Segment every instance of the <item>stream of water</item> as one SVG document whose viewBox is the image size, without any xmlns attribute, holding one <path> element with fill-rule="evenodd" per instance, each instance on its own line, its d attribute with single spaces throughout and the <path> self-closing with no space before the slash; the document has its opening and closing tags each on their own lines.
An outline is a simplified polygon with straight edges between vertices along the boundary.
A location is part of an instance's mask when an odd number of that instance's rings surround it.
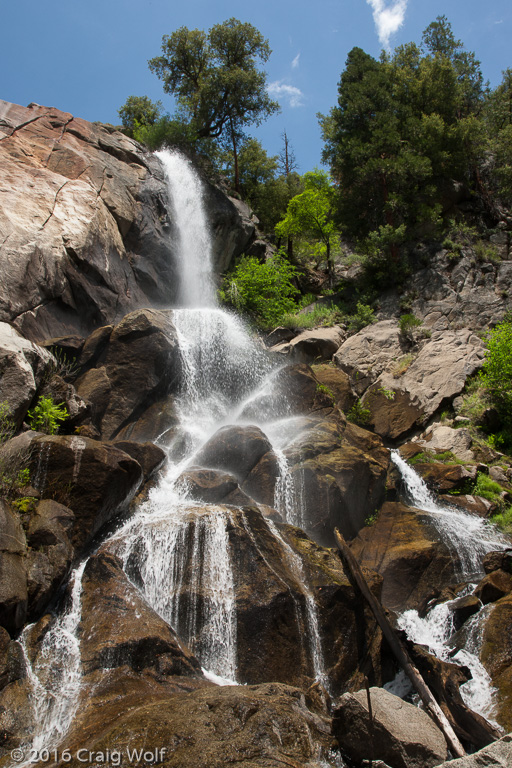
<svg viewBox="0 0 512 768">
<path fill-rule="evenodd" d="M 467 583 L 466 589 L 458 595 L 470 594 L 483 575 L 482 560 L 486 553 L 507 548 L 511 545 L 496 529 L 484 519 L 469 513 L 455 506 L 439 503 L 418 474 L 396 451 L 391 451 L 391 457 L 401 476 L 407 502 L 412 506 L 426 513 L 452 555 L 459 580 Z M 452 600 L 434 606 L 422 619 L 416 610 L 405 611 L 398 619 L 398 624 L 412 641 L 425 646 L 440 659 L 454 661 L 470 668 L 472 679 L 460 687 L 461 694 L 467 706 L 492 721 L 494 692 L 491 679 L 480 661 L 484 620 L 493 606 L 482 609 L 464 624 L 465 635 L 464 648 L 456 651 L 453 640 L 454 632 Z"/>
</svg>

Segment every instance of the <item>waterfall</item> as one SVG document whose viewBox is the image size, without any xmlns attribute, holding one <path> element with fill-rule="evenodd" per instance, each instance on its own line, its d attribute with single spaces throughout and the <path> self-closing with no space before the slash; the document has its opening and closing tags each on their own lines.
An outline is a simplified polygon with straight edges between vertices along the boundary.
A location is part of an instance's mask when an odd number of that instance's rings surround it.
<svg viewBox="0 0 512 768">
<path fill-rule="evenodd" d="M 439 503 L 418 474 L 400 455 L 397 450 L 392 450 L 391 457 L 401 476 L 407 501 L 414 507 L 426 512 L 443 541 L 449 549 L 456 564 L 459 577 L 469 585 L 457 597 L 471 593 L 477 584 L 473 583 L 483 576 L 482 559 L 486 553 L 507 548 L 510 544 L 495 528 L 482 518 L 450 505 Z M 467 706 L 487 718 L 492 718 L 494 690 L 490 677 L 479 659 L 482 639 L 483 623 L 487 610 L 483 609 L 468 620 L 464 626 L 466 637 L 465 647 L 454 654 L 453 638 L 454 632 L 452 604 L 456 601 L 452 600 L 437 605 L 422 619 L 416 610 L 409 610 L 398 616 L 398 625 L 404 630 L 411 641 L 425 646 L 440 659 L 455 661 L 470 668 L 472 679 L 460 687 L 461 694 Z"/>
<path fill-rule="evenodd" d="M 504 549 L 509 545 L 504 537 L 484 519 L 451 505 L 439 503 L 418 474 L 400 455 L 398 451 L 393 450 L 390 457 L 400 473 L 405 489 L 405 496 L 410 505 L 426 512 L 442 540 L 449 549 L 456 564 L 461 580 L 469 580 L 482 575 L 482 558 L 490 551 Z"/>
<path fill-rule="evenodd" d="M 167 449 L 169 460 L 157 486 L 152 488 L 147 499 L 104 544 L 121 558 L 126 575 L 142 593 L 147 603 L 165 620 L 190 647 L 199 660 L 207 677 L 220 684 L 238 683 L 237 656 L 236 573 L 233 568 L 229 531 L 236 525 L 228 507 L 193 502 L 177 481 L 187 465 L 193 464 L 195 454 L 220 427 L 231 424 L 255 424 L 267 432 L 278 457 L 281 474 L 276 499 L 286 521 L 298 523 L 293 485 L 283 449 L 299 428 L 288 414 L 286 394 L 275 388 L 273 378 L 282 365 L 251 337 L 240 318 L 216 306 L 211 256 L 211 239 L 202 201 L 201 183 L 188 160 L 166 151 L 158 153 L 168 183 L 179 262 L 180 286 L 178 306 L 172 313 L 179 344 L 183 371 L 181 387 L 175 401 L 179 423 L 176 435 Z M 35 659 L 30 663 L 27 649 L 26 660 L 37 727 L 34 743 L 39 748 L 50 748 L 61 741 L 76 712 L 81 682 L 80 644 L 76 633 L 81 614 L 81 583 L 85 562 L 74 572 L 71 602 L 49 630 Z M 307 584 L 300 556 L 289 546 L 274 523 L 268 523 L 269 533 L 276 538 L 295 583 L 283 585 L 292 595 L 300 638 L 305 638 L 299 653 L 307 656 L 313 677 L 327 685 L 317 611 L 313 592 Z M 40 485 L 44 484 L 47 456 L 41 453 L 37 475 Z M 80 470 L 82 443 L 75 439 L 75 476 Z M 242 526 L 253 546 L 256 540 L 247 519 L 242 514 Z M 293 590 L 298 584 L 304 600 L 304 615 Z"/>
</svg>

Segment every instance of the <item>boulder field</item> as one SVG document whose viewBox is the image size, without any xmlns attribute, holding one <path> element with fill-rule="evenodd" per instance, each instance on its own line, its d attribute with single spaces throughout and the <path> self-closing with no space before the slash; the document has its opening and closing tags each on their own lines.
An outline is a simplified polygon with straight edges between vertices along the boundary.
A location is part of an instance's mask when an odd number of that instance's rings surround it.
<svg viewBox="0 0 512 768">
<path fill-rule="evenodd" d="M 221 423 L 182 467 L 186 441 L 180 426 L 181 395 L 188 372 L 172 310 L 179 279 L 172 208 L 158 160 L 113 127 L 91 124 L 55 109 L 0 103 L 0 267 L 4 276 L 0 297 L 0 400 L 12 416 L 0 423 L 0 766 L 12 766 L 11 751 L 26 748 L 44 725 L 54 745 L 65 745 L 71 760 L 41 759 L 39 765 L 82 765 L 78 750 L 86 750 L 90 764 L 136 765 L 157 764 L 171 768 L 296 766 L 358 768 L 370 761 L 381 768 L 512 766 L 512 741 L 501 733 L 512 730 L 512 542 L 503 537 L 500 547 L 482 557 L 474 582 L 462 581 L 454 549 L 426 511 L 411 505 L 390 448 L 398 448 L 434 493 L 484 519 L 495 509 L 492 502 L 475 494 L 477 475 L 489 473 L 510 502 L 512 466 L 494 450 L 484 456 L 467 429 L 440 417 L 454 404 L 485 357 L 484 343 L 476 331 L 504 316 L 503 292 L 512 289 L 508 252 L 494 268 L 446 265 L 441 254 L 414 276 L 414 311 L 424 319 L 426 330 L 404 338 L 394 312 L 394 296 L 383 297 L 379 321 L 350 336 L 341 326 L 297 334 L 277 329 L 259 348 L 269 372 L 257 395 L 242 401 L 234 423 Z M 387 690 L 399 671 L 383 633 L 335 545 L 334 528 L 344 535 L 370 590 L 396 628 L 405 610 L 424 618 L 434 605 L 449 604 L 454 651 L 462 648 L 479 621 L 481 642 L 477 654 L 495 689 L 494 726 L 470 709 L 460 691 L 472 672 L 457 659 L 438 659 L 423 646 L 401 637 L 464 747 L 477 753 L 451 761 L 443 734 L 425 712 Z M 255 224 L 245 206 L 205 181 L 206 208 L 212 225 L 214 270 L 219 273 L 255 239 Z M 31 413 L 41 396 L 64 404 L 68 415 L 55 435 L 30 429 Z M 199 660 L 231 652 L 236 658 L 236 681 L 211 674 Z M 280 452 L 266 427 L 272 417 L 283 431 L 294 425 L 295 435 Z M 48 674 L 48 656 L 60 637 L 59 662 Z M 171 534 L 163 523 L 166 510 L 177 517 Z M 163 584 L 163 599 L 155 601 L 152 588 Z M 227 585 L 222 560 L 229 561 L 231 583 Z M 174 466 L 173 484 L 163 480 Z M 136 526 L 149 525 L 145 538 Z"/>
</svg>

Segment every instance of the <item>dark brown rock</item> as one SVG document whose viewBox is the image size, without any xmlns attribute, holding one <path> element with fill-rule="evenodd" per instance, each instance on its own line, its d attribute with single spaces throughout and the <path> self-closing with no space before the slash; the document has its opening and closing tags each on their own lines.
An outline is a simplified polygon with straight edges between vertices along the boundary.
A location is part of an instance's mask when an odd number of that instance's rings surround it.
<svg viewBox="0 0 512 768">
<path fill-rule="evenodd" d="M 507 550 L 503 551 L 488 552 L 483 559 L 483 567 L 486 574 L 487 574 L 500 569 L 508 573 L 512 573 L 512 550 Z"/>
<path fill-rule="evenodd" d="M 352 389 L 348 375 L 342 370 L 331 364 L 312 365 L 312 370 L 318 381 L 332 393 L 336 407 L 346 413 L 354 404 L 356 400 L 356 396 Z"/>
<path fill-rule="evenodd" d="M 453 613 L 454 629 L 457 630 L 473 615 L 479 611 L 482 606 L 482 602 L 478 596 L 474 595 L 466 595 L 456 600 L 450 605 L 450 609 Z"/>
<path fill-rule="evenodd" d="M 512 592 L 512 575 L 500 569 L 487 574 L 478 585 L 475 590 L 475 595 L 481 600 L 484 605 L 498 600 Z"/>
<path fill-rule="evenodd" d="M 163 464 L 166 458 L 166 454 L 163 449 L 151 442 L 144 442 L 144 443 L 126 440 L 116 440 L 113 445 L 129 455 L 138 462 L 143 471 L 144 482 L 147 482 L 150 478 Z"/>
<path fill-rule="evenodd" d="M 225 500 L 227 496 L 239 488 L 236 478 L 232 475 L 216 470 L 206 470 L 192 467 L 181 474 L 177 482 L 186 489 L 190 498 L 207 503 L 219 503 Z"/>
<path fill-rule="evenodd" d="M 458 464 L 426 463 L 416 463 L 414 468 L 428 484 L 432 488 L 437 491 L 442 492 L 457 490 L 463 490 L 476 479 L 477 472 L 477 468 L 473 466 L 468 467 Z"/>
<path fill-rule="evenodd" d="M 350 545 L 353 552 L 359 563 L 377 572 L 383 577 L 382 602 L 384 606 L 396 611 L 419 607 L 422 600 L 434 587 L 441 588 L 444 584 L 456 582 L 455 566 L 449 550 L 439 539 L 439 535 L 422 512 L 399 503 L 387 502 L 382 507 L 374 523 L 362 529 Z"/>
<path fill-rule="evenodd" d="M 75 517 L 70 539 L 77 552 L 85 546 L 105 522 L 112 519 L 121 508 L 127 505 L 142 480 L 141 466 L 127 454 L 114 446 L 78 436 L 41 436 L 33 433 L 30 463 L 32 480 L 43 495 L 71 508 Z"/>
<path fill-rule="evenodd" d="M 508 594 L 495 603 L 484 625 L 483 642 L 480 658 L 492 678 L 493 685 L 497 687 L 497 710 L 494 718 L 507 732 L 512 730 L 512 595 Z"/>
<path fill-rule="evenodd" d="M 270 451 L 272 447 L 264 433 L 257 426 L 227 426 L 218 430 L 213 436 L 194 457 L 194 463 L 199 466 L 207 468 L 220 470 L 233 474 L 239 482 L 243 482 L 251 471 L 265 454 Z"/>
</svg>

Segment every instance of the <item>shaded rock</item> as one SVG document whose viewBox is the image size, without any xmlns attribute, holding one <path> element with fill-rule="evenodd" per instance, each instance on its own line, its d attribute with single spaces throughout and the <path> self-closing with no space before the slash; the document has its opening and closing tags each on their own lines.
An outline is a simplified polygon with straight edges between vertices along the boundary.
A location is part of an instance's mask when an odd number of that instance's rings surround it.
<svg viewBox="0 0 512 768">
<path fill-rule="evenodd" d="M 353 538 L 362 527 L 367 517 L 374 514 L 384 500 L 387 472 L 389 465 L 389 452 L 384 447 L 379 437 L 339 418 L 327 419 L 306 419 L 298 436 L 284 452 L 289 466 L 297 501 L 297 522 L 319 543 L 326 546 L 334 546 L 333 529 L 337 526 L 346 538 Z"/>
<path fill-rule="evenodd" d="M 512 730 L 512 595 L 508 594 L 495 603 L 491 608 L 484 626 L 482 647 L 480 658 L 492 678 L 493 685 L 497 687 L 497 706 L 495 712 L 495 720 L 507 731 Z"/>
<path fill-rule="evenodd" d="M 512 733 L 490 745 L 471 755 L 439 764 L 438 768 L 508 768 L 512 763 Z"/>
<path fill-rule="evenodd" d="M 341 697 L 333 718 L 333 732 L 343 750 L 356 762 L 375 757 L 383 760 L 396 768 L 432 768 L 447 758 L 447 748 L 443 734 L 425 712 L 380 688 L 372 687 L 370 691 L 373 717 L 373 728 L 370 723 L 366 691 L 359 691 L 354 694 L 346 693 Z"/>
<path fill-rule="evenodd" d="M 457 599 L 450 605 L 450 609 L 453 615 L 453 619 L 454 629 L 457 630 L 473 615 L 479 611 L 482 606 L 482 602 L 479 597 L 474 594 L 472 595 L 467 595 Z"/>
<path fill-rule="evenodd" d="M 272 347 L 276 345 L 291 341 L 296 335 L 296 331 L 291 330 L 290 328 L 279 327 L 275 329 L 264 338 L 264 342 L 267 347 Z"/>
<path fill-rule="evenodd" d="M 74 520 L 74 514 L 70 509 L 52 500 L 43 500 L 38 502 L 31 514 L 27 529 L 27 542 L 30 548 L 27 558 L 28 614 L 29 621 L 36 619 L 54 596 L 58 587 L 62 584 L 69 572 L 74 553 L 70 540 L 70 535 Z"/>
<path fill-rule="evenodd" d="M 271 347 L 272 351 L 288 356 L 294 361 L 308 363 L 330 360 L 337 351 L 346 337 L 346 332 L 342 330 L 339 326 L 335 326 L 327 328 L 316 328 L 312 330 L 306 330 L 300 333 L 288 342 L 278 343 Z"/>
<path fill-rule="evenodd" d="M 484 570 L 487 574 L 500 569 L 508 573 L 512 573 L 512 551 L 511 549 L 503 551 L 496 551 L 490 552 L 485 555 L 482 563 Z"/>
<path fill-rule="evenodd" d="M 31 441 L 32 452 L 30 464 L 33 481 L 43 495 L 71 508 L 75 517 L 70 536 L 71 541 L 77 552 L 84 547 L 105 522 L 112 519 L 119 510 L 129 502 L 142 480 L 141 466 L 127 454 L 112 445 L 77 436 L 42 436 L 32 432 L 34 436 Z"/>
<path fill-rule="evenodd" d="M 162 466 L 166 459 L 166 454 L 163 449 L 151 442 L 144 442 L 144 443 L 126 440 L 117 440 L 113 443 L 114 447 L 126 453 L 138 462 L 142 469 L 144 482 L 147 482 L 154 473 Z"/>
<path fill-rule="evenodd" d="M 239 482 L 243 482 L 251 471 L 261 459 L 272 447 L 264 433 L 257 426 L 228 426 L 219 429 L 194 457 L 194 464 L 205 468 L 222 470 L 234 475 Z"/>
<path fill-rule="evenodd" d="M 103 669 L 127 666 L 138 672 L 151 668 L 157 675 L 183 675 L 202 676 L 199 663 L 186 647 L 182 645 L 173 630 L 144 601 L 139 592 L 129 581 L 123 571 L 121 561 L 111 554 L 101 552 L 88 560 L 82 579 L 82 617 L 78 630 L 81 641 L 81 655 L 84 674 Z"/>
<path fill-rule="evenodd" d="M 177 336 L 167 313 L 146 309 L 130 313 L 110 333 L 102 352 L 96 358 L 96 367 L 85 372 L 76 382 L 77 392 L 90 403 L 93 420 L 104 439 L 113 439 L 123 431 L 123 437 L 130 437 L 125 427 L 136 422 L 150 406 L 163 398 L 177 385 L 181 371 L 181 358 Z"/>
<path fill-rule="evenodd" d="M 74 334 L 64 336 L 51 338 L 38 342 L 41 346 L 58 355 L 66 363 L 72 363 L 79 357 L 85 342 L 85 338 Z"/>
<path fill-rule="evenodd" d="M 99 358 L 106 348 L 114 327 L 113 325 L 107 325 L 96 329 L 86 338 L 78 361 L 78 365 L 82 371 L 89 369 L 96 364 Z"/>
<path fill-rule="evenodd" d="M 18 517 L 13 511 L 5 500 L 0 499 L 0 625 L 12 634 L 22 627 L 26 619 L 28 594 L 27 589 L 27 577 L 25 561 L 26 547 L 25 535 Z"/>
<path fill-rule="evenodd" d="M 71 428 L 79 424 L 85 419 L 88 414 L 89 406 L 83 399 L 79 397 L 73 384 L 66 382 L 60 375 L 53 375 L 49 381 L 42 387 L 39 393 L 42 396 L 51 397 L 53 401 L 58 404 L 64 404 L 68 414 L 66 421 L 66 428 L 71 431 Z"/>
<path fill-rule="evenodd" d="M 481 600 L 484 605 L 498 600 L 512 592 L 512 575 L 498 568 L 487 574 L 481 581 L 475 589 L 474 594 Z"/>
<path fill-rule="evenodd" d="M 387 502 L 382 507 L 374 523 L 362 529 L 357 536 L 350 544 L 352 550 L 359 563 L 377 572 L 383 577 L 382 602 L 385 607 L 399 612 L 411 608 L 418 608 L 422 599 L 435 587 L 441 589 L 445 584 L 456 582 L 455 566 L 448 548 L 440 540 L 439 535 L 422 512 L 396 502 Z"/>
<path fill-rule="evenodd" d="M 38 387 L 41 382 L 46 370 L 50 367 L 53 357 L 48 351 L 24 338 L 17 330 L 7 323 L 0 322 L 0 402 L 4 402 L 8 405 L 14 421 L 18 429 L 23 421 Z"/>
<path fill-rule="evenodd" d="M 240 418 L 246 421 L 284 418 L 296 415 L 301 415 L 323 407 L 332 407 L 332 398 L 326 400 L 319 389 L 319 383 L 309 366 L 303 363 L 288 365 L 277 371 L 269 381 L 266 390 L 248 403 L 240 414 Z"/>
<path fill-rule="evenodd" d="M 248 495 L 258 502 L 270 506 L 276 506 L 276 485 L 281 475 L 281 470 L 278 459 L 274 451 L 269 451 L 262 457 L 251 471 L 244 482 L 242 488 Z"/>
</svg>

